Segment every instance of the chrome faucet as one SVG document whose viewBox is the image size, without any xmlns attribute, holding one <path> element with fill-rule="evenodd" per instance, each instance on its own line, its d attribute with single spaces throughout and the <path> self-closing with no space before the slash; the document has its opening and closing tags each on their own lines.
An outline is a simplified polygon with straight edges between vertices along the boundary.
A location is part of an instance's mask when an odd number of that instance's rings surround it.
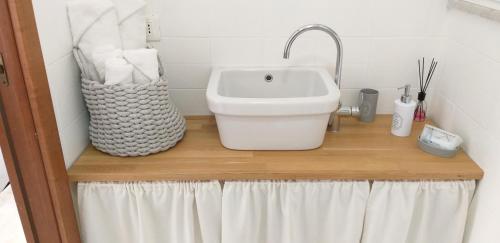
<svg viewBox="0 0 500 243">
<path fill-rule="evenodd" d="M 298 36 L 305 32 L 312 30 L 319 30 L 324 32 L 330 35 L 330 36 L 335 42 L 337 50 L 336 66 L 334 79 L 335 83 L 340 90 L 341 78 L 342 64 L 343 54 L 343 50 L 342 43 L 338 34 L 334 30 L 327 26 L 319 24 L 310 24 L 302 27 L 295 31 L 288 40 L 285 46 L 283 57 L 284 59 L 288 59 L 290 54 L 290 49 L 293 43 Z M 339 131 L 340 127 L 340 120 L 341 116 L 354 116 L 359 115 L 359 107 L 342 106 L 340 101 L 338 110 L 332 113 L 330 117 L 327 130 L 335 132 Z"/>
</svg>

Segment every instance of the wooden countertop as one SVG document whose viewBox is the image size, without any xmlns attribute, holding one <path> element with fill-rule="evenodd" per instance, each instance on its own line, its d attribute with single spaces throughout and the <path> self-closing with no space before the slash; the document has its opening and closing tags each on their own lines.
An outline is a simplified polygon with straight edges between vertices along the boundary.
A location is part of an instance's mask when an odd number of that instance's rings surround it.
<svg viewBox="0 0 500 243">
<path fill-rule="evenodd" d="M 327 133 L 323 146 L 315 150 L 303 151 L 235 151 L 224 148 L 220 143 L 216 124 L 213 117 L 194 117 L 188 119 L 188 130 L 184 139 L 173 149 L 157 154 L 144 157 L 114 157 L 98 151 L 90 145 L 68 171 L 71 181 L 102 181 L 201 180 L 216 179 L 220 180 L 273 179 L 333 179 L 380 180 L 431 180 L 481 179 L 484 171 L 462 151 L 454 158 L 440 158 L 421 151 L 417 146 L 416 141 L 424 125 L 423 123 L 415 123 L 412 136 L 407 138 L 401 138 L 390 135 L 391 116 L 377 116 L 375 123 L 361 123 L 353 118 L 344 118 L 340 133 Z"/>
</svg>

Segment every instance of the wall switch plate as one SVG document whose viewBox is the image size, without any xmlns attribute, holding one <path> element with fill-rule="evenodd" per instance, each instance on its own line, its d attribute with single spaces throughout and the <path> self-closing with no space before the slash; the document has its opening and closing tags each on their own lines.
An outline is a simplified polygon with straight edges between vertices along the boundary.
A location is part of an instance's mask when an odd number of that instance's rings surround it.
<svg viewBox="0 0 500 243">
<path fill-rule="evenodd" d="M 159 17 L 156 15 L 150 15 L 146 17 L 146 33 L 147 41 L 159 41 L 161 40 L 161 36 L 159 22 Z"/>
</svg>

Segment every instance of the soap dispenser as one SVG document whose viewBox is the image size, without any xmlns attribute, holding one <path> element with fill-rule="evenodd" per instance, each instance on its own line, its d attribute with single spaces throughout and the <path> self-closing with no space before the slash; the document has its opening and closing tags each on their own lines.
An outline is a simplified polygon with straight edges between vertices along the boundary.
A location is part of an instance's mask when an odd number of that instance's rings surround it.
<svg viewBox="0 0 500 243">
<path fill-rule="evenodd" d="M 393 116 L 391 133 L 396 136 L 405 137 L 410 135 L 411 133 L 415 109 L 417 104 L 411 97 L 410 92 L 412 86 L 408 84 L 402 87 L 397 90 L 404 89 L 404 93 L 400 99 L 396 99 L 394 103 L 395 103 L 395 108 Z"/>
</svg>

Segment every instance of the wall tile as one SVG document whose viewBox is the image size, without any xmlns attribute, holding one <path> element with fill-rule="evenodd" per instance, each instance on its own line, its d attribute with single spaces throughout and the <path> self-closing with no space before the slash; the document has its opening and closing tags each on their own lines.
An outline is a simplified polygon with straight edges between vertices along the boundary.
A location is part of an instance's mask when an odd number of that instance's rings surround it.
<svg viewBox="0 0 500 243">
<path fill-rule="evenodd" d="M 417 87 L 418 77 L 417 60 L 421 54 L 420 50 L 421 42 L 419 39 L 407 38 L 375 38 L 377 39 L 372 39 L 368 55 L 369 59 L 368 74 L 373 80 L 376 87 L 380 88 L 397 87 L 403 86 L 405 84 L 410 84 L 414 87 Z"/>
<path fill-rule="evenodd" d="M 264 2 L 266 7 L 263 11 L 264 15 L 265 24 L 263 28 L 264 35 L 270 37 L 287 37 L 298 28 L 306 24 L 321 23 L 331 27 L 342 36 L 367 36 L 369 33 L 369 14 L 370 10 L 366 7 L 369 0 L 354 0 L 350 1 L 336 0 L 315 0 L 311 1 L 291 0 L 276 0 Z"/>
<path fill-rule="evenodd" d="M 309 38 L 297 39 L 293 44 L 289 59 L 284 59 L 283 55 L 286 39 L 282 38 L 267 38 L 263 39 L 259 38 L 217 38 L 212 40 L 211 44 L 212 64 L 219 66 L 239 66 L 243 65 L 250 66 L 286 66 L 309 65 L 317 65 L 317 60 L 314 42 Z"/>
<path fill-rule="evenodd" d="M 447 34 L 452 40 L 476 50 L 492 58 L 498 62 L 500 61 L 500 38 L 500 26 L 497 22 L 457 10 L 451 10 L 449 16 L 450 22 Z"/>
<path fill-rule="evenodd" d="M 432 57 L 440 61 L 441 52 L 438 47 L 441 47 L 441 39 L 420 38 L 376 38 L 371 41 L 371 47 L 368 53 L 369 64 L 368 73 L 376 83 L 376 87 L 400 87 L 406 84 L 410 84 L 417 89 L 418 85 L 418 67 L 417 60 L 426 57 L 426 67 L 428 70 Z M 435 76 L 432 81 L 435 82 Z"/>
<path fill-rule="evenodd" d="M 379 97 L 377 109 L 377 114 L 392 114 L 394 111 L 394 101 L 400 97 L 401 96 L 400 92 L 396 89 L 378 89 L 379 91 Z"/>
<path fill-rule="evenodd" d="M 440 90 L 452 101 L 484 127 L 489 129 L 493 129 L 499 123 L 490 118 L 494 110 L 490 107 L 496 100 L 496 96 L 498 85 L 498 79 L 500 76 L 500 64 L 495 62 L 478 52 L 468 47 L 450 41 L 448 54 L 447 67 L 447 71 L 443 75 L 444 82 L 440 83 Z"/>
<path fill-rule="evenodd" d="M 80 71 L 74 60 L 72 53 L 72 38 L 66 12 L 66 0 L 43 1 L 35 0 L 33 4 L 36 22 L 48 78 L 53 105 L 66 166 L 69 167 L 86 147 L 88 143 L 88 118 L 85 106 L 83 100 L 80 87 Z"/>
<path fill-rule="evenodd" d="M 342 105 L 349 106 L 357 106 L 359 102 L 359 89 L 341 89 Z"/>
<path fill-rule="evenodd" d="M 264 24 L 266 20 L 264 17 L 265 1 L 261 0 L 216 0 L 211 3 L 213 3 L 213 7 L 206 11 L 210 12 L 211 16 L 211 36 L 216 37 L 251 37 L 262 36 Z"/>
<path fill-rule="evenodd" d="M 87 146 L 89 144 L 88 133 L 89 118 L 87 112 L 83 112 L 81 116 L 72 121 L 68 126 L 61 129 L 59 134 L 65 162 L 68 169 L 79 156 Z"/>
<path fill-rule="evenodd" d="M 165 66 L 165 71 L 167 79 L 169 83 L 169 88 L 174 89 L 205 89 L 207 86 L 212 67 L 210 65 L 204 64 L 169 64 Z"/>
<path fill-rule="evenodd" d="M 284 48 L 286 44 L 288 38 L 267 38 L 262 40 L 262 52 L 259 59 L 260 63 L 258 64 L 261 66 L 306 66 L 317 65 L 317 53 L 315 49 L 315 43 L 313 39 L 305 37 L 295 40 L 292 46 L 289 59 L 284 59 L 283 56 Z"/>
<path fill-rule="evenodd" d="M 453 126 L 453 121 L 455 109 L 455 105 L 439 93 L 435 93 L 432 100 L 430 107 L 432 107 L 430 114 L 429 114 L 432 118 L 435 123 L 441 128 L 447 130 L 451 130 Z"/>
<path fill-rule="evenodd" d="M 424 35 L 428 36 L 439 37 L 446 37 L 446 33 L 447 25 L 449 19 L 447 15 L 448 9 L 448 0 L 432 0 L 426 14 L 426 19 L 425 21 L 426 27 L 424 31 Z"/>
<path fill-rule="evenodd" d="M 306 25 L 306 24 L 319 23 L 318 15 L 313 12 L 316 10 L 321 9 L 318 5 L 319 0 L 308 1 L 296 0 L 275 0 L 271 1 L 265 1 L 265 7 L 262 18 L 266 21 L 262 28 L 263 36 L 270 37 L 288 37 L 296 30 L 300 27 Z"/>
<path fill-rule="evenodd" d="M 252 38 L 218 38 L 216 39 L 212 39 L 211 46 L 212 64 L 219 65 L 260 65 L 262 58 L 262 53 L 263 43 L 260 39 Z"/>
<path fill-rule="evenodd" d="M 368 65 L 366 64 L 344 64 L 342 70 L 341 88 L 350 89 L 354 88 L 358 89 L 365 88 L 372 88 L 376 87 L 376 82 L 372 78 L 372 77 L 368 75 L 367 71 Z M 334 78 L 335 72 L 335 66 L 326 66 L 327 69 Z"/>
<path fill-rule="evenodd" d="M 427 22 L 428 12 L 431 7 L 431 3 L 436 0 L 422 0 L 418 1 L 410 0 L 380 0 L 376 1 L 370 1 L 370 6 L 372 18 L 371 19 L 371 36 L 422 36 L 426 31 L 428 27 Z"/>
<path fill-rule="evenodd" d="M 163 38 L 161 43 L 157 43 L 158 50 L 163 62 L 167 64 L 195 64 L 210 63 L 210 40 L 206 38 Z"/>
<path fill-rule="evenodd" d="M 482 168 L 486 172 L 483 178 L 478 184 L 474 198 L 469 211 L 468 225 L 467 225 L 464 240 L 465 243 L 483 242 L 493 242 L 500 237 L 498 229 L 500 214 L 500 209 L 498 206 L 500 203 L 500 196 L 497 191 L 500 186 L 500 157 L 498 157 L 498 149 L 500 146 L 500 142 L 496 139 L 478 130 L 475 135 L 481 137 L 478 143 L 470 144 L 470 146 L 474 146 L 479 148 L 483 151 L 480 154 L 472 155 L 472 157 Z"/>
<path fill-rule="evenodd" d="M 150 15 L 151 14 L 158 14 L 158 15 L 164 11 L 162 8 L 163 2 L 163 0 L 145 0 L 146 4 L 146 14 Z"/>
<path fill-rule="evenodd" d="M 315 8 L 312 11 L 310 15 L 317 16 L 317 23 L 322 23 L 334 29 L 341 37 L 364 36 L 368 36 L 371 34 L 370 25 L 370 20 L 372 12 L 370 5 L 371 0 L 352 0 L 348 1 L 340 0 L 318 0 Z"/>
<path fill-rule="evenodd" d="M 170 93 L 172 100 L 179 110 L 183 115 L 209 115 L 213 114 L 208 110 L 208 105 L 206 99 L 205 92 L 206 94 L 206 89 L 171 89 Z"/>
<path fill-rule="evenodd" d="M 477 185 L 475 196 L 469 209 L 469 215 L 464 237 L 464 243 L 494 242 L 500 237 L 500 233 L 498 231 L 498 224 L 497 219 L 500 218 L 500 212 L 497 207 L 488 207 L 484 204 L 492 204 L 496 205 L 500 204 L 500 198 L 495 190 L 497 190 L 500 185 L 494 184 L 499 181 L 496 178 L 486 177 Z M 491 197 L 486 196 L 490 193 Z"/>
<path fill-rule="evenodd" d="M 58 126 L 62 128 L 67 126 L 83 113 L 86 112 L 86 109 L 81 91 L 80 72 L 78 67 L 72 55 L 70 54 L 53 63 L 47 67 L 47 76 L 48 78 Z"/>
<path fill-rule="evenodd" d="M 211 9 L 213 8 L 214 3 L 219 1 L 201 0 L 157 0 L 161 3 L 158 10 L 153 10 L 160 18 L 161 35 L 167 37 L 205 37 L 210 36 Z"/>
<path fill-rule="evenodd" d="M 370 49 L 372 40 L 365 38 L 345 38 L 341 37 L 341 41 L 343 46 L 343 64 L 362 64 L 367 63 L 371 49 Z M 314 53 L 317 59 L 318 64 L 323 65 L 335 64 L 336 62 L 337 52 L 336 45 L 333 39 L 325 34 L 318 37 L 311 40 L 314 44 L 315 48 Z"/>
<path fill-rule="evenodd" d="M 69 26 L 69 23 L 66 12 L 66 0 L 54 0 L 50 1 L 36 0 L 33 3 L 34 12 L 40 40 L 45 63 L 48 64 L 52 63 L 71 52 L 72 48 L 72 38 Z"/>
</svg>

